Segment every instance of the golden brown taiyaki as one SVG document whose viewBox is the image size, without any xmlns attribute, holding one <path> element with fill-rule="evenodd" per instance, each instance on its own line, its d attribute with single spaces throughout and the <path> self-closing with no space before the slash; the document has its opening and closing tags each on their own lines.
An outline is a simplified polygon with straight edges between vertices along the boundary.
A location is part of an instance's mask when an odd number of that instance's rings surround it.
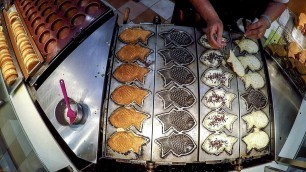
<svg viewBox="0 0 306 172">
<path fill-rule="evenodd" d="M 109 118 L 110 123 L 115 127 L 117 128 L 121 128 L 126 129 L 132 126 L 134 126 L 137 130 L 141 132 L 142 128 L 142 125 L 145 120 L 149 118 L 149 115 L 146 114 L 141 112 L 136 111 L 133 107 L 129 108 L 125 107 L 121 107 L 112 112 L 112 113 Z"/>
<path fill-rule="evenodd" d="M 129 44 L 124 46 L 116 53 L 117 58 L 123 62 L 130 63 L 132 63 L 138 60 L 138 59 L 143 62 L 145 62 L 147 57 L 151 52 L 151 51 L 149 48 L 143 47 L 137 44 Z"/>
<path fill-rule="evenodd" d="M 136 64 L 132 63 L 133 64 L 124 64 L 120 65 L 114 72 L 113 75 L 119 82 L 125 83 L 129 83 L 135 80 L 136 80 L 143 84 L 144 82 L 144 77 L 149 73 L 149 69 L 144 67 L 142 67 Z"/>
<path fill-rule="evenodd" d="M 138 105 L 141 106 L 143 105 L 144 98 L 150 93 L 148 90 L 139 88 L 133 85 L 123 85 L 121 86 L 116 88 L 111 94 L 111 99 L 116 103 L 120 105 L 128 105 L 134 102 Z"/>
<path fill-rule="evenodd" d="M 119 38 L 122 42 L 127 43 L 134 43 L 132 44 L 139 42 L 139 41 L 145 44 L 147 44 L 148 38 L 154 34 L 154 33 L 148 30 L 145 30 L 139 27 L 134 27 L 136 28 L 130 28 L 126 29 L 119 34 Z"/>
</svg>

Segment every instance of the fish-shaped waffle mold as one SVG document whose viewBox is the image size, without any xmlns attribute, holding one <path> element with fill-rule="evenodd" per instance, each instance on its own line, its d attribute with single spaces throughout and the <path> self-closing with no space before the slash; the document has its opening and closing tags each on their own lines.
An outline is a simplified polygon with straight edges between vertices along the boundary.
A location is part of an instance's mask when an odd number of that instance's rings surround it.
<svg viewBox="0 0 306 172">
<path fill-rule="evenodd" d="M 246 136 L 241 139 L 246 143 L 247 147 L 247 148 L 246 152 L 249 153 L 254 149 L 258 151 L 262 151 L 263 150 L 268 146 L 269 142 L 269 136 L 265 132 L 258 129 L 259 128 L 254 128 L 254 131 L 250 133 Z"/>
<path fill-rule="evenodd" d="M 142 112 L 137 111 L 132 107 L 121 107 L 112 112 L 112 113 L 109 118 L 110 123 L 115 127 L 118 128 L 128 129 L 129 128 L 132 126 L 134 126 L 137 130 L 141 132 L 142 130 L 143 122 L 151 116 Z"/>
<path fill-rule="evenodd" d="M 222 85 L 227 86 L 225 87 L 230 88 L 230 83 L 234 76 L 234 75 L 228 72 L 223 71 L 221 68 L 217 68 L 219 69 L 209 69 L 204 72 L 201 77 L 201 81 L 207 85 L 207 86 L 214 87 L 218 87 Z"/>
<path fill-rule="evenodd" d="M 241 78 L 245 85 L 245 87 L 247 90 L 250 86 L 255 89 L 260 89 L 264 87 L 265 85 L 265 83 L 264 79 L 259 73 L 255 72 L 250 72 L 242 77 Z"/>
<path fill-rule="evenodd" d="M 259 110 L 264 108 L 267 104 L 268 103 L 267 100 L 266 96 L 260 91 L 258 90 L 254 90 L 253 88 L 248 91 L 248 92 L 241 94 L 242 99 L 244 100 L 247 106 L 247 111 L 254 109 Z"/>
<path fill-rule="evenodd" d="M 206 106 L 211 109 L 217 109 L 224 106 L 224 104 L 227 108 L 231 109 L 231 106 L 232 102 L 236 97 L 237 96 L 233 93 L 225 91 L 223 88 L 220 88 L 216 89 L 212 89 L 206 92 L 203 98 L 202 99 L 202 103 Z"/>
<path fill-rule="evenodd" d="M 135 27 L 133 28 L 129 28 L 125 29 L 119 34 L 119 38 L 122 42 L 130 44 L 134 44 L 138 42 L 142 42 L 143 44 L 147 44 L 149 38 L 153 35 L 154 35 L 154 32 L 147 30 L 145 30 L 140 27 Z"/>
<path fill-rule="evenodd" d="M 218 50 L 208 50 L 204 52 L 203 52 L 201 56 L 200 57 L 200 62 L 209 67 L 218 67 L 224 59 L 224 57 L 220 51 Z"/>
<path fill-rule="evenodd" d="M 117 87 L 111 94 L 111 99 L 116 103 L 120 105 L 128 105 L 134 102 L 139 106 L 142 107 L 145 97 L 147 97 L 150 93 L 150 91 L 145 89 L 139 88 L 137 86 L 133 85 L 124 85 Z"/>
<path fill-rule="evenodd" d="M 242 115 L 242 119 L 246 122 L 247 126 L 247 131 L 249 131 L 254 127 L 259 129 L 263 129 L 264 128 L 268 125 L 269 121 L 269 120 L 266 114 L 262 111 L 252 111 L 252 112 L 243 116 Z"/>
<path fill-rule="evenodd" d="M 173 129 L 178 132 L 186 131 L 190 131 L 196 124 L 195 118 L 193 117 L 191 113 L 185 110 L 177 110 L 173 109 L 168 113 L 166 113 L 160 114 L 156 116 L 157 118 L 162 124 L 163 133 L 165 133 L 169 131 L 171 129 Z"/>
<path fill-rule="evenodd" d="M 176 30 L 177 29 L 172 29 L 169 31 L 159 33 L 159 36 L 163 38 L 164 40 L 164 45 L 167 47 L 172 44 L 172 45 L 179 46 L 188 46 L 192 44 L 193 43 L 193 39 L 191 35 L 184 31 Z"/>
<path fill-rule="evenodd" d="M 238 139 L 235 137 L 227 135 L 224 133 L 216 133 L 208 136 L 205 140 L 202 145 L 202 148 L 206 153 L 211 154 L 218 156 L 219 155 L 224 151 L 230 155 L 231 155 L 233 151 L 233 147 L 235 143 L 236 143 Z"/>
<path fill-rule="evenodd" d="M 161 147 L 161 155 L 159 155 L 163 158 L 166 157 L 171 151 L 175 156 L 179 157 L 191 154 L 196 148 L 197 147 L 194 141 L 189 135 L 185 134 L 176 134 L 173 132 L 168 136 L 159 138 L 154 141 Z"/>
<path fill-rule="evenodd" d="M 116 57 L 121 61 L 127 63 L 132 63 L 138 60 L 139 60 L 142 62 L 146 62 L 146 58 L 152 53 L 151 49 L 144 47 L 141 46 L 137 44 L 129 44 L 124 46 L 116 53 Z"/>
<path fill-rule="evenodd" d="M 162 77 L 164 81 L 164 87 L 166 87 L 173 82 L 180 85 L 189 85 L 196 81 L 196 77 L 190 69 L 186 67 L 182 66 L 173 66 L 170 68 L 166 68 L 159 70 L 158 71 L 158 72 Z"/>
<path fill-rule="evenodd" d="M 198 42 L 199 42 L 199 44 L 206 48 L 210 49 L 214 49 L 213 48 L 208 42 L 207 35 L 205 34 L 201 36 Z M 226 42 L 225 43 L 229 41 L 225 38 L 223 36 L 222 38 L 222 42 Z"/>
<path fill-rule="evenodd" d="M 258 52 L 259 50 L 259 48 L 256 42 L 250 39 L 244 39 L 240 40 L 235 40 L 234 42 L 236 43 L 240 50 L 240 52 L 246 51 L 248 53 L 253 54 Z"/>
<path fill-rule="evenodd" d="M 121 132 L 116 132 L 110 136 L 107 142 L 107 145 L 113 150 L 121 154 L 127 154 L 131 151 L 139 155 L 141 154 L 141 149 L 148 141 L 149 143 L 149 139 L 143 136 L 139 135 L 137 135 L 131 131 L 119 131 Z"/>
<path fill-rule="evenodd" d="M 113 74 L 113 75 L 115 79 L 122 83 L 128 83 L 132 82 L 136 80 L 140 82 L 142 84 L 144 84 L 144 78 L 150 71 L 148 68 L 139 66 L 139 65 L 132 63 L 130 64 L 123 64 L 121 65 L 117 68 L 116 69 Z"/>
<path fill-rule="evenodd" d="M 237 57 L 241 63 L 244 68 L 245 69 L 249 69 L 253 71 L 257 71 L 261 69 L 262 65 L 260 61 L 256 56 L 248 54 L 248 55 L 243 56 L 239 56 Z"/>
<path fill-rule="evenodd" d="M 222 109 L 218 109 L 208 113 L 205 117 L 203 121 L 203 125 L 207 130 L 212 131 L 221 131 L 225 128 L 229 131 L 231 132 L 233 127 L 233 123 L 235 122 L 238 117 L 236 115 L 232 114 L 229 113 Z"/>
<path fill-rule="evenodd" d="M 166 90 L 158 91 L 157 94 L 162 100 L 164 109 L 166 109 L 172 105 L 178 108 L 188 108 L 195 104 L 196 100 L 196 98 L 195 96 L 189 89 L 185 88 L 179 88 L 174 86 L 168 90 Z"/>
<path fill-rule="evenodd" d="M 164 60 L 164 64 L 166 65 L 170 63 L 171 62 L 173 62 L 178 65 L 186 65 L 190 64 L 194 61 L 194 57 L 191 52 L 189 52 L 186 48 L 180 47 L 176 47 L 178 48 L 165 49 L 159 50 L 158 53 L 162 56 Z"/>
</svg>

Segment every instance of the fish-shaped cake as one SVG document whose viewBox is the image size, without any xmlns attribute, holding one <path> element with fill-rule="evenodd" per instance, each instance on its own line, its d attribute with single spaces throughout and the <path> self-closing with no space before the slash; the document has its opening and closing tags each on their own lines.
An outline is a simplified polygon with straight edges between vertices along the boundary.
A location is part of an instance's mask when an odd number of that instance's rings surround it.
<svg viewBox="0 0 306 172">
<path fill-rule="evenodd" d="M 253 55 L 248 54 L 248 55 L 243 56 L 239 56 L 237 57 L 238 59 L 241 63 L 245 70 L 246 68 L 247 70 L 247 68 L 253 71 L 257 71 L 261 69 L 262 66 L 261 63 L 257 57 Z"/>
<path fill-rule="evenodd" d="M 206 153 L 211 154 L 218 156 L 219 155 L 225 150 L 226 153 L 230 155 L 231 155 L 233 151 L 233 147 L 235 143 L 236 143 L 238 139 L 235 137 L 227 135 L 224 133 L 216 133 L 208 136 L 205 140 L 202 145 L 202 148 Z"/>
<path fill-rule="evenodd" d="M 142 84 L 144 84 L 144 77 L 148 74 L 150 70 L 148 68 L 139 66 L 139 65 L 132 63 L 128 64 L 123 64 L 118 67 L 114 72 L 113 75 L 119 82 L 124 83 L 128 83 L 132 82 L 136 80 L 140 82 Z"/>
<path fill-rule="evenodd" d="M 258 90 L 254 90 L 253 88 L 248 91 L 249 92 L 244 93 L 241 95 L 242 99 L 246 102 L 247 107 L 247 111 L 254 109 L 259 110 L 264 108 L 267 104 L 267 99 L 265 95 L 260 91 Z"/>
<path fill-rule="evenodd" d="M 218 67 L 221 63 L 224 58 L 224 57 L 219 50 L 206 50 L 208 51 L 204 51 L 202 55 L 200 57 L 200 61 L 205 65 L 209 67 Z"/>
<path fill-rule="evenodd" d="M 119 39 L 123 42 L 129 44 L 134 44 L 138 42 L 142 42 L 143 44 L 147 44 L 149 37 L 150 37 L 155 34 L 151 31 L 142 29 L 141 27 L 136 27 L 132 28 L 128 28 L 123 30 L 119 35 Z"/>
<path fill-rule="evenodd" d="M 267 116 L 264 112 L 260 111 L 252 111 L 252 112 L 243 116 L 242 115 L 242 119 L 246 122 L 247 126 L 247 131 L 249 131 L 254 127 L 259 129 L 263 129 L 264 128 L 268 125 L 269 121 L 268 117 Z"/>
<path fill-rule="evenodd" d="M 180 47 L 175 47 L 177 48 L 165 49 L 159 50 L 158 53 L 162 56 L 164 60 L 164 64 L 166 65 L 170 63 L 171 62 L 173 62 L 178 65 L 186 65 L 191 64 L 194 60 L 194 58 L 191 52 L 189 52 L 186 48 Z"/>
<path fill-rule="evenodd" d="M 217 88 L 219 89 L 212 89 L 206 92 L 203 98 L 202 99 L 202 103 L 206 106 L 211 109 L 217 109 L 225 105 L 227 108 L 231 109 L 231 106 L 232 102 L 236 97 L 237 96 L 233 93 L 228 92 L 226 91 L 222 88 Z"/>
<path fill-rule="evenodd" d="M 124 46 L 117 52 L 116 57 L 121 61 L 127 63 L 132 63 L 138 60 L 139 60 L 142 62 L 146 62 L 146 58 L 152 53 L 151 49 L 144 47 L 141 46 L 137 44 L 129 44 Z"/>
<path fill-rule="evenodd" d="M 191 35 L 184 31 L 176 30 L 177 29 L 172 29 L 169 31 L 159 33 L 159 36 L 163 38 L 164 40 L 164 45 L 167 47 L 172 44 L 176 46 L 188 46 L 192 44 L 193 43 L 193 39 Z"/>
<path fill-rule="evenodd" d="M 166 68 L 159 70 L 158 71 L 158 72 L 162 77 L 164 81 L 164 87 L 166 87 L 173 82 L 180 85 L 189 85 L 195 82 L 196 78 L 192 71 L 188 68 L 183 66 L 173 66 L 170 68 Z"/>
<path fill-rule="evenodd" d="M 166 109 L 172 105 L 173 105 L 178 108 L 188 108 L 192 106 L 196 101 L 196 97 L 195 96 L 189 89 L 185 88 L 179 88 L 174 86 L 168 90 L 164 90 L 157 92 L 157 94 L 162 100 L 164 109 Z"/>
<path fill-rule="evenodd" d="M 227 60 L 227 61 L 232 68 L 235 73 L 239 76 L 242 77 L 245 75 L 245 69 L 241 63 L 235 55 L 231 49 L 230 51 L 230 55 L 228 59 Z"/>
<path fill-rule="evenodd" d="M 150 91 L 145 89 L 139 88 L 134 85 L 124 85 L 117 87 L 111 94 L 111 99 L 116 103 L 120 105 L 128 105 L 134 102 L 139 106 L 142 107 L 144 99 L 150 94 Z"/>
<path fill-rule="evenodd" d="M 245 85 L 245 87 L 247 90 L 250 86 L 255 89 L 260 89 L 264 87 L 265 85 L 265 83 L 264 79 L 259 73 L 255 72 L 250 72 L 242 77 L 241 78 Z"/>
<path fill-rule="evenodd" d="M 250 133 L 246 136 L 241 139 L 246 143 L 247 147 L 247 148 L 246 152 L 249 153 L 254 149 L 258 151 L 261 151 L 267 147 L 269 143 L 269 136 L 265 132 L 258 129 L 259 128 L 254 128 L 254 131 Z"/>
<path fill-rule="evenodd" d="M 149 115 L 142 112 L 137 111 L 132 107 L 121 107 L 112 112 L 109 118 L 110 123 L 115 127 L 118 128 L 128 129 L 129 128 L 132 126 L 134 126 L 137 130 L 141 132 L 142 130 L 142 125 L 144 121 L 150 117 Z"/>
<path fill-rule="evenodd" d="M 121 132 L 116 132 L 110 136 L 107 142 L 108 146 L 113 150 L 116 152 L 123 154 L 127 154 L 131 151 L 139 155 L 141 154 L 141 149 L 149 140 L 150 139 L 143 137 L 145 136 L 137 135 L 131 131 L 119 131 Z"/>
<path fill-rule="evenodd" d="M 235 115 L 229 113 L 222 109 L 218 109 L 208 113 L 205 117 L 203 121 L 203 126 L 210 131 L 221 131 L 225 128 L 229 131 L 231 132 L 232 130 L 233 124 L 238 117 Z"/>
<path fill-rule="evenodd" d="M 240 52 L 246 51 L 248 53 L 253 54 L 258 52 L 259 51 L 259 47 L 258 47 L 257 43 L 250 39 L 246 39 L 248 38 L 240 40 L 235 40 L 234 42 L 236 43 L 240 50 Z"/>
<path fill-rule="evenodd" d="M 187 155 L 192 153 L 196 148 L 197 147 L 194 141 L 189 135 L 185 134 L 176 134 L 173 132 L 168 136 L 159 138 L 154 141 L 161 147 L 161 155 L 159 155 L 163 158 L 169 154 L 171 152 L 176 156 L 178 157 Z"/>
<path fill-rule="evenodd" d="M 196 124 L 196 123 L 195 119 L 190 112 L 183 110 L 177 110 L 173 109 L 168 113 L 166 113 L 160 114 L 156 116 L 157 118 L 162 124 L 163 133 L 164 133 L 168 132 L 171 128 L 178 132 L 186 131 L 190 131 Z"/>
<path fill-rule="evenodd" d="M 207 35 L 205 34 L 201 36 L 199 40 L 199 44 L 206 48 L 210 49 L 214 49 L 213 48 L 208 42 Z M 225 38 L 223 36 L 222 38 L 222 42 L 226 43 L 227 42 L 229 41 Z"/>
<path fill-rule="evenodd" d="M 201 79 L 202 82 L 211 87 L 218 87 L 222 85 L 227 86 L 225 87 L 230 88 L 230 83 L 234 75 L 228 72 L 223 71 L 221 68 L 215 69 L 210 68 L 210 69 L 207 70 L 202 74 Z"/>
</svg>

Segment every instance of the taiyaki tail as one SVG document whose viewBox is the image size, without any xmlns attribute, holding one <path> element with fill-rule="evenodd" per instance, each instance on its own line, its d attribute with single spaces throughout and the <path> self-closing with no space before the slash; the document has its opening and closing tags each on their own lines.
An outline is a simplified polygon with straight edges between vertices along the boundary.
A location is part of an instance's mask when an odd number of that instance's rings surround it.
<svg viewBox="0 0 306 172">
<path fill-rule="evenodd" d="M 172 101 L 170 97 L 169 91 L 167 90 L 162 91 L 158 92 L 158 94 L 162 99 L 164 103 L 164 109 L 166 109 L 170 106 L 172 105 Z"/>
<path fill-rule="evenodd" d="M 231 109 L 232 101 L 235 99 L 236 95 L 232 93 L 226 93 L 227 100 L 225 104 L 227 108 Z"/>
<path fill-rule="evenodd" d="M 230 154 L 232 154 L 233 146 L 237 141 L 238 139 L 234 137 L 229 136 L 230 138 L 230 142 L 229 146 L 227 146 L 225 147 L 225 151 Z"/>
<path fill-rule="evenodd" d="M 172 61 L 173 61 L 170 55 L 170 51 L 168 50 L 163 50 L 159 51 L 159 52 L 163 58 L 165 62 L 165 66 L 166 65 Z"/>
<path fill-rule="evenodd" d="M 135 114 L 135 121 L 134 119 L 133 124 L 138 131 L 142 131 L 142 125 L 143 121 L 149 118 L 149 116 L 145 114 L 140 113 L 136 113 L 138 114 Z"/>
<path fill-rule="evenodd" d="M 231 79 L 232 79 L 234 75 L 230 73 L 225 72 L 227 73 L 225 73 L 226 81 L 224 83 L 225 86 L 229 88 Z"/>
<path fill-rule="evenodd" d="M 159 70 L 159 72 L 163 78 L 164 80 L 164 85 L 165 87 L 171 83 L 172 82 L 172 78 L 170 73 L 169 70 L 170 69 L 161 69 L 163 70 Z"/>
<path fill-rule="evenodd" d="M 225 124 L 225 128 L 229 131 L 233 130 L 232 129 L 233 124 L 237 118 L 237 116 L 231 115 L 229 113 L 229 119 L 228 120 L 230 121 Z"/>
<path fill-rule="evenodd" d="M 169 144 L 168 138 L 160 138 L 155 140 L 160 144 L 161 148 L 161 157 L 164 157 L 170 152 L 171 148 Z"/>
<path fill-rule="evenodd" d="M 147 143 L 147 140 L 143 138 L 138 136 L 139 137 L 135 137 L 133 138 L 134 142 L 133 140 L 134 145 L 133 143 L 132 147 L 133 151 L 137 153 L 140 153 L 141 146 Z"/>
<path fill-rule="evenodd" d="M 149 69 L 145 68 L 140 68 L 140 70 L 137 76 L 136 77 L 139 82 L 144 83 L 144 77 L 149 73 Z"/>
<path fill-rule="evenodd" d="M 139 90 L 136 94 L 138 95 L 135 96 L 135 100 L 136 104 L 140 106 L 141 107 L 142 107 L 144 98 L 149 94 L 149 91 L 145 90 Z"/>
<path fill-rule="evenodd" d="M 164 114 L 160 114 L 162 115 L 158 115 L 157 117 L 163 124 L 163 133 L 167 132 L 171 127 L 171 124 L 167 121 L 169 121 L 169 116 Z"/>
</svg>

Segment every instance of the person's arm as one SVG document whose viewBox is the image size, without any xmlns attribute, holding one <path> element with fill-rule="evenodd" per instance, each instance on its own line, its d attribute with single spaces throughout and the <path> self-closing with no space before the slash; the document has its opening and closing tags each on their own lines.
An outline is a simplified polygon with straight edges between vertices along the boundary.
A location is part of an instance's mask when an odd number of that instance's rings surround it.
<svg viewBox="0 0 306 172">
<path fill-rule="evenodd" d="M 278 2 L 270 2 L 267 7 L 263 15 L 267 16 L 265 17 L 262 16 L 257 22 L 256 22 L 248 26 L 247 27 L 245 35 L 248 37 L 252 38 L 257 39 L 261 38 L 264 34 L 266 30 L 270 26 L 270 22 L 273 22 L 275 20 L 279 17 L 286 8 L 287 6 L 287 4 Z M 269 20 L 270 18 L 270 21 Z"/>
<path fill-rule="evenodd" d="M 210 0 L 189 0 L 195 8 L 199 13 L 202 18 L 206 21 L 207 25 L 206 31 L 208 42 L 212 47 L 217 48 L 221 48 L 223 45 L 222 40 L 223 28 L 223 24 L 215 10 L 209 1 Z"/>
</svg>

